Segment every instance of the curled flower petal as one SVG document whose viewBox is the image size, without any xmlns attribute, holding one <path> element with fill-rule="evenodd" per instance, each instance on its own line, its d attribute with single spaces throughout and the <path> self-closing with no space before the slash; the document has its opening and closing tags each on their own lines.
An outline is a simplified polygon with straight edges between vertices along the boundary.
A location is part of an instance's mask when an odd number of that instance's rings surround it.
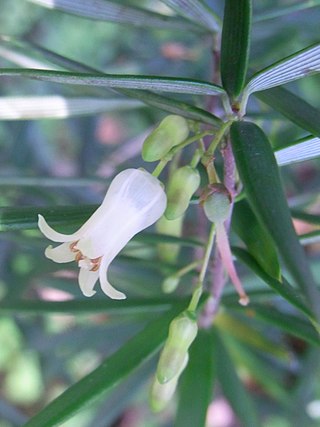
<svg viewBox="0 0 320 427">
<path fill-rule="evenodd" d="M 79 232 L 74 233 L 70 235 L 68 235 L 61 233 L 57 232 L 49 226 L 43 216 L 39 214 L 38 217 L 38 226 L 41 232 L 49 239 L 55 242 L 71 242 L 77 240 L 79 235 Z"/>
<path fill-rule="evenodd" d="M 49 259 L 53 260 L 55 262 L 60 263 L 64 263 L 72 261 L 76 260 L 75 259 L 75 253 L 71 251 L 69 243 L 64 243 L 54 248 L 51 245 L 46 248 L 45 252 L 45 256 Z"/>
<path fill-rule="evenodd" d="M 96 292 L 93 288 L 94 288 L 95 284 L 99 277 L 99 272 L 97 271 L 91 271 L 86 268 L 80 268 L 79 277 L 78 279 L 80 288 L 85 297 L 89 297 L 93 296 Z"/>
<path fill-rule="evenodd" d="M 102 291 L 108 296 L 113 299 L 121 300 L 122 299 L 126 299 L 126 295 L 123 293 L 115 289 L 110 283 L 107 278 L 107 269 L 109 265 L 108 262 L 107 258 L 104 257 L 101 262 L 100 268 L 99 271 L 99 278 Z"/>
</svg>

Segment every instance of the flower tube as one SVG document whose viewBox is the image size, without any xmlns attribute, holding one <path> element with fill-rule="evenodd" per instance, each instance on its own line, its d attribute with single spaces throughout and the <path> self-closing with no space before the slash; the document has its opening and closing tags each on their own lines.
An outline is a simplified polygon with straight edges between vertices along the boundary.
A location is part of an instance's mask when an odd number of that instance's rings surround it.
<svg viewBox="0 0 320 427">
<path fill-rule="evenodd" d="M 133 236 L 154 223 L 162 216 L 166 207 L 166 195 L 159 180 L 146 171 L 135 169 L 128 169 L 119 173 L 113 180 L 101 205 L 78 231 L 70 235 L 63 234 L 55 231 L 48 225 L 43 216 L 38 215 L 38 225 L 42 233 L 49 239 L 62 244 L 54 248 L 50 245 L 45 252 L 45 256 L 58 263 L 76 261 L 80 269 L 79 276 L 79 283 L 81 290 L 85 296 L 89 297 L 95 294 L 94 286 L 98 278 L 104 293 L 113 299 L 122 299 L 126 298 L 125 294 L 115 289 L 109 282 L 107 278 L 107 270 L 112 261 Z"/>
</svg>

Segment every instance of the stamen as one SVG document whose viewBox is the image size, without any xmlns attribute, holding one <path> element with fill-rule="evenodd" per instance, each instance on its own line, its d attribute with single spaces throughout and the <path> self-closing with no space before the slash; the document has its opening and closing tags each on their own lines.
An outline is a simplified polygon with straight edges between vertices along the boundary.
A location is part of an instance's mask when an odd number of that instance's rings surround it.
<svg viewBox="0 0 320 427">
<path fill-rule="evenodd" d="M 75 261 L 78 262 L 83 259 L 84 259 L 84 257 L 80 251 L 74 251 L 72 252 L 76 252 Z"/>
<path fill-rule="evenodd" d="M 91 262 L 93 265 L 93 267 L 89 270 L 94 272 L 97 271 L 100 267 L 100 265 L 102 257 L 101 256 L 94 259 L 91 259 Z"/>
<path fill-rule="evenodd" d="M 78 252 L 78 248 L 77 250 L 76 246 L 79 241 L 80 240 L 73 242 L 72 242 L 69 247 L 71 248 L 69 249 L 73 252 Z"/>
</svg>

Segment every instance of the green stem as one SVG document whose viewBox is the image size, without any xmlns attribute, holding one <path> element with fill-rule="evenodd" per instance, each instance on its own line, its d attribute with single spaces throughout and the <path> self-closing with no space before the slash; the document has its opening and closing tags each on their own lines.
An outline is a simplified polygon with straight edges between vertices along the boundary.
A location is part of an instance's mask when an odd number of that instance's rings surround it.
<svg viewBox="0 0 320 427">
<path fill-rule="evenodd" d="M 202 266 L 200 271 L 198 280 L 188 307 L 188 311 L 194 312 L 196 309 L 203 291 L 203 284 L 205 276 L 207 271 L 210 258 L 214 242 L 215 232 L 215 226 L 216 225 L 212 224 L 209 235 L 208 241 L 206 246 L 205 253 Z"/>
<path fill-rule="evenodd" d="M 196 168 L 198 164 L 201 159 L 203 153 L 198 149 L 196 149 L 192 158 L 191 163 L 190 161 L 190 165 L 192 168 Z"/>
<path fill-rule="evenodd" d="M 167 157 L 171 156 L 171 157 L 183 148 L 187 146 L 196 141 L 200 140 L 206 136 L 214 134 L 211 132 L 213 131 L 205 131 L 203 132 L 195 135 L 187 139 L 181 143 L 173 147 L 168 153 L 166 157 L 169 156 Z"/>
<path fill-rule="evenodd" d="M 155 168 L 153 172 L 152 173 L 153 176 L 158 177 L 167 164 L 169 160 L 165 159 L 162 159 Z"/>
<path fill-rule="evenodd" d="M 183 148 L 192 143 L 199 140 L 208 135 L 212 135 L 212 131 L 205 131 L 201 133 L 193 136 L 187 139 L 181 143 L 173 147 L 164 157 L 158 164 L 152 173 L 153 176 L 158 177 L 167 164 L 173 157 L 173 156 Z"/>
<path fill-rule="evenodd" d="M 215 138 L 214 138 L 205 154 L 205 155 L 209 156 L 213 156 L 215 150 L 217 146 L 218 145 L 233 122 L 233 120 L 230 120 L 224 123 L 216 134 Z"/>
<path fill-rule="evenodd" d="M 202 260 L 197 260 L 185 266 L 172 275 L 173 277 L 177 277 L 181 278 L 182 277 L 191 271 L 195 269 L 201 264 Z"/>
</svg>

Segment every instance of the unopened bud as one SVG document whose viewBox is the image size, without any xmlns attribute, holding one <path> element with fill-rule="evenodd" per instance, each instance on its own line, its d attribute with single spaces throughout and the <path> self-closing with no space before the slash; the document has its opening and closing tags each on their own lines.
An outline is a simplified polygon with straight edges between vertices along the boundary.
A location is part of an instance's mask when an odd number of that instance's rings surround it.
<svg viewBox="0 0 320 427">
<path fill-rule="evenodd" d="M 153 162 L 161 159 L 169 152 L 171 148 L 183 142 L 189 136 L 189 129 L 187 120 L 180 116 L 174 115 L 170 115 L 161 121 L 161 122 L 151 133 L 144 142 L 142 150 L 142 157 L 144 161 Z"/>
<path fill-rule="evenodd" d="M 191 168 L 193 167 L 187 165 L 182 167 L 175 170 L 169 182 L 167 192 L 167 207 L 164 214 L 170 221 L 177 218 L 184 214 L 189 205 L 192 196 L 196 191 L 200 184 L 200 175 L 197 169 Z"/>
<path fill-rule="evenodd" d="M 179 284 L 180 278 L 176 276 L 169 276 L 163 281 L 162 286 L 162 291 L 165 293 L 169 294 L 175 291 Z"/>
<path fill-rule="evenodd" d="M 201 197 L 204 198 L 203 205 L 205 213 L 208 219 L 212 222 L 217 224 L 222 223 L 227 219 L 230 213 L 231 204 L 231 200 L 230 195 L 226 188 L 221 184 L 215 184 L 211 185 L 207 192 L 208 193 Z"/>
<path fill-rule="evenodd" d="M 189 348 L 196 336 L 198 331 L 196 320 L 190 318 L 189 315 L 184 312 L 172 321 L 170 325 L 168 337 L 159 359 L 156 376 L 160 384 L 165 384 L 174 378 L 181 370 Z"/>
<path fill-rule="evenodd" d="M 151 409 L 155 412 L 159 412 L 163 410 L 171 400 L 172 397 L 176 389 L 179 377 L 185 368 L 188 362 L 188 354 L 187 354 L 182 365 L 180 370 L 176 376 L 168 382 L 162 385 L 158 380 L 156 376 L 155 377 L 151 389 L 150 399 L 150 403 Z"/>
</svg>

